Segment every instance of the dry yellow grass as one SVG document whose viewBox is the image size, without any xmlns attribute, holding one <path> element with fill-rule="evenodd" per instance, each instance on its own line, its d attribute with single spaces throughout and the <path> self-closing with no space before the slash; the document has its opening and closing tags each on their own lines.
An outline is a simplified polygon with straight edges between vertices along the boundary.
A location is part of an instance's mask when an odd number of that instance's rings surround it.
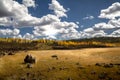
<svg viewBox="0 0 120 80">
<path fill-rule="evenodd" d="M 112 68 L 107 68 L 95 66 L 96 63 L 114 63 L 112 64 L 120 63 L 120 48 L 89 48 L 87 49 L 69 50 L 44 50 L 38 51 L 18 52 L 17 54 L 10 56 L 6 55 L 6 56 L 0 58 L 0 80 L 21 80 L 21 78 L 25 78 L 27 80 L 31 80 L 33 79 L 38 80 L 42 79 L 43 80 L 69 80 L 69 78 L 72 78 L 74 80 L 98 80 L 98 76 L 101 72 L 105 71 L 105 72 L 110 74 L 108 75 L 115 79 L 115 80 L 120 79 L 120 75 L 116 75 L 116 70 L 117 72 L 120 68 L 120 66 L 115 66 Z M 36 64 L 33 64 L 33 68 L 30 69 L 26 68 L 26 64 L 23 64 L 24 60 L 24 57 L 28 54 L 30 54 L 35 57 L 37 61 Z M 97 72 L 97 74 L 95 75 L 91 75 L 91 71 L 93 71 L 93 70 Z M 51 57 L 52 55 L 56 55 L 58 56 L 58 60 L 55 60 L 57 59 Z M 29 75 L 26 74 L 30 73 L 29 74 Z M 108 78 L 105 79 L 108 80 Z"/>
</svg>

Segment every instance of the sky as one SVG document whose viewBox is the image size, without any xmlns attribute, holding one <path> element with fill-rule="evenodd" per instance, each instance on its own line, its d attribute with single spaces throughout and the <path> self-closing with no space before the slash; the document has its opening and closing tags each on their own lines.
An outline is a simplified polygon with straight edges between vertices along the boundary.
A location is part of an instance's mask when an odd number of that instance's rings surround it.
<svg viewBox="0 0 120 80">
<path fill-rule="evenodd" d="M 4 37 L 9 38 L 7 37 L 26 39 L 32 39 L 32 40 L 41 38 L 46 39 L 55 39 L 59 40 L 74 39 L 88 38 L 97 37 L 120 37 L 120 0 L 0 0 L 0 37 Z"/>
</svg>

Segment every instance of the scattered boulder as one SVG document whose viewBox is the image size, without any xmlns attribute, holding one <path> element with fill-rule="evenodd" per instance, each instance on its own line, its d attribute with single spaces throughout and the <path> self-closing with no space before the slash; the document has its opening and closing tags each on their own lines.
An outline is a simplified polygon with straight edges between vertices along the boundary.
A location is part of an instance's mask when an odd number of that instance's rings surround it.
<svg viewBox="0 0 120 80">
<path fill-rule="evenodd" d="M 117 71 L 116 74 L 119 75 L 120 75 L 120 71 Z"/>
<path fill-rule="evenodd" d="M 102 66 L 100 63 L 96 63 L 95 66 Z"/>
<path fill-rule="evenodd" d="M 83 66 L 79 66 L 76 68 L 81 69 L 85 69 L 85 67 Z"/>
<path fill-rule="evenodd" d="M 32 68 L 32 64 L 27 64 L 27 68 Z"/>
<path fill-rule="evenodd" d="M 60 67 L 59 70 L 68 70 L 70 68 L 64 67 Z"/>
<path fill-rule="evenodd" d="M 29 71 L 27 74 L 26 72 L 27 77 L 31 76 L 30 75 Z"/>
<path fill-rule="evenodd" d="M 119 66 L 120 66 L 120 63 L 115 63 L 117 64 L 113 64 Z"/>
<path fill-rule="evenodd" d="M 21 78 L 19 79 L 21 80 L 25 80 L 27 79 L 23 77 Z"/>
<path fill-rule="evenodd" d="M 48 70 L 48 72 L 56 69 L 56 67 L 49 67 Z"/>
<path fill-rule="evenodd" d="M 8 55 L 14 55 L 14 53 L 10 52 L 9 51 Z"/>
<path fill-rule="evenodd" d="M 52 70 L 55 70 L 57 68 L 53 67 L 52 66 Z"/>
<path fill-rule="evenodd" d="M 102 67 L 108 68 L 112 68 L 113 66 L 113 64 L 104 64 L 104 66 Z"/>
<path fill-rule="evenodd" d="M 70 76 L 67 80 L 72 80 Z"/>
<path fill-rule="evenodd" d="M 56 59 L 57 60 L 58 60 L 58 56 L 56 55 L 52 55 L 51 57 Z"/>
<path fill-rule="evenodd" d="M 94 71 L 91 71 L 91 74 L 94 75 L 96 74 L 96 71 L 92 70 Z"/>
<path fill-rule="evenodd" d="M 1 51 L 0 53 L 0 57 L 7 55 L 6 54 L 6 53 Z"/>
<path fill-rule="evenodd" d="M 108 80 L 115 80 L 113 78 L 109 77 L 108 76 Z"/>
<path fill-rule="evenodd" d="M 99 74 L 98 77 L 100 79 L 105 79 L 107 77 L 107 73 L 105 72 L 103 72 Z"/>
<path fill-rule="evenodd" d="M 36 62 L 36 59 L 30 55 L 27 55 L 24 60 L 25 63 L 31 63 L 32 64 Z"/>
<path fill-rule="evenodd" d="M 76 65 L 80 65 L 79 61 L 78 63 L 77 61 Z"/>
<path fill-rule="evenodd" d="M 65 60 L 68 60 L 68 58 L 65 58 Z"/>
</svg>

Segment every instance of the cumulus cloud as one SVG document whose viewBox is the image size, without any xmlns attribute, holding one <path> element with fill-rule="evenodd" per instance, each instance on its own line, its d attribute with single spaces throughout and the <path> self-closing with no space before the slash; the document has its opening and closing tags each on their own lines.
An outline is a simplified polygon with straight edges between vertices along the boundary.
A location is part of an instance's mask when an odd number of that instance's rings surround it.
<svg viewBox="0 0 120 80">
<path fill-rule="evenodd" d="M 99 30 L 106 30 L 115 29 L 119 29 L 120 27 L 120 19 L 116 19 L 112 20 L 109 20 L 108 23 L 102 22 L 103 23 L 98 23 L 93 26 L 94 29 Z"/>
<path fill-rule="evenodd" d="M 15 16 L 19 16 L 24 15 L 25 17 L 28 13 L 28 11 L 27 7 L 26 7 L 23 5 L 18 3 L 18 2 L 11 0 L 0 0 L 0 17 L 6 17 Z"/>
<path fill-rule="evenodd" d="M 110 35 L 115 36 L 117 36 L 118 35 L 120 30 L 116 30 L 117 29 L 119 29 L 120 27 L 120 18 L 115 19 L 117 18 L 115 17 L 119 17 L 119 3 L 113 3 L 112 6 L 107 9 L 101 10 L 100 18 L 104 18 L 111 19 L 106 23 L 104 22 L 98 23 L 91 27 L 83 30 L 84 31 L 78 31 L 77 28 L 79 28 L 78 24 L 80 23 L 78 22 L 72 22 L 62 21 L 61 18 L 63 17 L 67 17 L 66 11 L 67 13 L 68 9 L 67 11 L 57 0 L 52 0 L 52 1 L 49 5 L 49 9 L 54 11 L 54 13 L 53 14 L 49 14 L 45 15 L 40 18 L 32 16 L 29 12 L 28 9 L 28 7 L 35 7 L 35 0 L 23 0 L 23 4 L 21 4 L 14 0 L 0 0 L 0 25 L 5 26 L 12 26 L 15 28 L 13 29 L 0 29 L 0 36 L 12 37 L 16 38 L 33 39 L 41 38 L 52 39 L 71 39 L 86 38 L 95 37 L 108 36 L 107 32 L 106 34 L 105 31 L 106 30 L 113 29 L 117 31 L 112 32 Z M 20 30 L 16 28 L 20 28 L 22 27 L 34 27 L 34 28 L 31 34 L 26 32 L 26 34 L 25 35 L 21 35 L 20 32 Z M 93 16 L 88 16 L 82 19 L 84 19 L 84 20 L 88 19 L 92 19 L 95 17 Z M 108 9 L 108 13 L 107 11 Z"/>
<path fill-rule="evenodd" d="M 120 15 L 120 3 L 119 2 L 115 2 L 117 3 L 114 3 L 109 7 L 106 9 L 101 10 L 101 13 L 99 17 L 102 18 L 110 19 L 109 20 L 107 23 L 103 22 L 95 24 L 92 28 L 95 30 L 100 30 L 98 31 L 103 30 L 104 31 L 109 30 L 113 30 L 113 32 L 109 34 L 104 35 L 106 36 L 115 37 L 119 37 L 119 33 L 120 29 L 119 31 L 120 27 L 120 17 L 119 19 Z"/>
<path fill-rule="evenodd" d="M 95 30 L 92 28 L 88 28 L 83 30 L 85 32 L 89 32 L 87 33 L 92 32 Z"/>
<path fill-rule="evenodd" d="M 79 39 L 81 36 L 82 35 L 78 32 L 75 32 L 71 33 L 66 33 L 65 35 L 65 33 L 59 36 L 58 35 L 58 39 L 66 39 L 64 40 L 69 39 Z"/>
<path fill-rule="evenodd" d="M 22 35 L 18 34 L 20 35 L 16 35 L 12 37 L 15 38 L 23 39 Z"/>
<path fill-rule="evenodd" d="M 0 8 L 0 25 L 5 26 L 12 26 L 16 28 L 17 26 L 17 28 L 26 27 L 34 27 L 33 34 L 26 33 L 23 37 L 19 34 L 19 38 L 20 37 L 27 39 L 29 38 L 32 39 L 36 37 L 41 37 L 54 38 L 54 40 L 57 35 L 73 33 L 79 32 L 75 29 L 79 27 L 78 26 L 76 23 L 72 22 L 68 22 L 64 21 L 62 22 L 60 18 L 63 17 L 67 17 L 67 13 L 66 15 L 67 10 L 56 0 L 52 0 L 51 4 L 49 4 L 49 9 L 54 11 L 54 14 L 48 14 L 40 18 L 35 17 L 30 14 L 29 15 L 28 7 L 34 7 L 35 5 L 35 0 L 23 0 L 23 4 L 21 4 L 13 0 L 0 0 L 1 3 Z M 14 37 L 16 37 L 15 35 Z"/>
<path fill-rule="evenodd" d="M 60 20 L 60 19 L 54 15 L 50 14 L 47 15 L 40 18 L 33 17 L 28 15 L 28 16 L 21 18 L 20 18 L 17 20 L 16 21 L 18 22 L 13 25 L 17 27 L 22 27 L 20 26 L 25 27 L 29 27 L 40 26 L 50 24 L 53 22 L 61 21 Z"/>
<path fill-rule="evenodd" d="M 43 35 L 44 36 L 53 36 L 54 35 L 55 36 L 62 33 L 63 34 L 64 33 L 77 32 L 76 28 L 78 28 L 78 25 L 74 24 L 76 23 L 70 22 L 55 22 L 53 23 L 48 25 L 42 26 L 36 26 L 34 29 L 33 33 L 37 36 Z"/>
<path fill-rule="evenodd" d="M 117 28 L 115 29 L 120 28 L 120 18 L 112 20 L 111 20 L 107 23 L 109 24 L 113 26 L 115 27 L 113 28 Z"/>
<path fill-rule="evenodd" d="M 36 7 L 35 2 L 35 0 L 23 0 L 22 3 L 27 7 Z"/>
<path fill-rule="evenodd" d="M 0 29 L 0 36 L 7 36 L 7 37 L 19 35 L 20 31 L 21 30 L 14 28 L 16 29 L 11 30 L 13 29 Z"/>
<path fill-rule="evenodd" d="M 34 39 L 34 35 L 30 34 L 31 33 L 26 33 L 23 37 L 23 39 L 31 39 L 29 40 Z"/>
<path fill-rule="evenodd" d="M 0 0 L 0 19 L 2 25 L 3 24 L 8 26 L 12 24 L 13 19 L 17 20 L 16 21 L 16 24 L 18 24 L 18 21 L 22 18 L 27 17 L 25 16 L 30 16 L 30 14 L 28 14 L 28 10 L 26 6 L 23 5 L 18 3 L 18 2 L 11 0 Z M 6 22 L 2 22 L 1 20 L 4 20 Z"/>
<path fill-rule="evenodd" d="M 120 37 L 120 29 L 113 31 L 110 35 L 110 36 L 115 37 Z"/>
<path fill-rule="evenodd" d="M 56 21 L 60 21 L 58 17 L 54 15 L 50 14 L 47 15 L 40 18 L 38 18 L 30 15 L 32 14 L 29 14 L 28 9 L 25 5 L 21 4 L 18 3 L 18 2 L 11 0 L 0 0 L 0 5 L 1 3 L 0 8 L 0 23 L 1 23 L 0 25 L 6 26 L 10 26 L 12 25 L 16 27 L 31 27 L 41 25 L 45 25 Z M 30 0 L 26 0 L 28 1 Z"/>
<path fill-rule="evenodd" d="M 67 17 L 68 16 L 64 13 L 68 11 L 67 10 L 63 8 L 63 6 L 56 0 L 52 0 L 52 2 L 53 3 L 49 4 L 49 9 L 54 11 L 55 15 L 57 15 L 59 17 L 65 17 L 63 16 Z"/>
<path fill-rule="evenodd" d="M 113 26 L 113 25 L 102 22 L 103 23 L 98 23 L 93 26 L 94 29 L 99 30 L 107 30 L 115 28 L 115 26 Z"/>
<path fill-rule="evenodd" d="M 77 20 L 76 24 L 80 24 Z"/>
<path fill-rule="evenodd" d="M 84 29 L 83 32 L 84 34 L 82 35 L 86 34 L 86 37 L 102 37 L 106 35 L 107 33 L 104 32 L 104 30 L 96 30 L 92 27 L 90 28 Z"/>
<path fill-rule="evenodd" d="M 87 20 L 87 19 L 91 20 L 94 19 L 94 16 L 87 16 L 83 18 L 83 20 Z"/>
<path fill-rule="evenodd" d="M 0 26 L 11 26 L 12 24 L 11 18 L 7 17 L 2 17 L 4 18 L 0 18 Z"/>
<path fill-rule="evenodd" d="M 120 17 L 119 19 L 120 15 L 120 3 L 119 2 L 115 2 L 117 3 L 114 3 L 109 7 L 106 9 L 101 10 L 101 12 L 99 18 L 102 18 L 111 19 L 107 22 L 103 22 L 95 24 L 93 24 L 95 25 L 91 27 L 83 30 L 81 33 L 81 37 L 85 38 L 92 37 L 103 37 L 104 36 L 109 37 L 107 36 L 117 37 L 115 36 L 119 37 L 119 33 L 120 29 L 119 31 L 120 27 Z M 108 34 L 104 31 L 108 30 L 106 31 L 111 30 L 116 30 L 112 32 L 113 33 Z M 85 17 L 84 19 L 89 19 L 89 17 Z"/>
<path fill-rule="evenodd" d="M 57 38 L 54 36 L 48 36 L 43 39 L 52 39 L 56 40 Z"/>
<path fill-rule="evenodd" d="M 110 19 L 115 19 L 116 17 L 120 17 L 120 3 L 119 2 L 115 2 L 117 3 L 114 3 L 109 7 L 106 9 L 101 10 L 101 14 L 100 14 L 99 18 L 103 18 Z"/>
<path fill-rule="evenodd" d="M 60 20 L 56 21 L 52 22 L 53 23 L 49 23 L 45 25 L 43 25 L 35 26 L 33 32 L 33 33 L 36 37 L 40 36 L 45 37 L 46 35 L 47 38 L 51 38 L 55 39 L 58 38 L 58 34 L 59 35 L 59 39 L 61 35 L 65 34 L 69 34 L 79 32 L 75 29 L 79 27 L 76 23 L 72 22 L 61 21 L 60 17 L 68 16 L 66 15 L 68 14 L 64 13 L 68 11 L 62 7 L 64 6 L 60 5 L 60 3 L 58 1 L 54 0 L 52 0 L 52 2 L 53 3 L 49 4 L 49 9 L 54 11 L 55 15 L 53 16 L 55 16 Z M 55 12 L 59 12 L 62 14 L 57 13 Z"/>
</svg>

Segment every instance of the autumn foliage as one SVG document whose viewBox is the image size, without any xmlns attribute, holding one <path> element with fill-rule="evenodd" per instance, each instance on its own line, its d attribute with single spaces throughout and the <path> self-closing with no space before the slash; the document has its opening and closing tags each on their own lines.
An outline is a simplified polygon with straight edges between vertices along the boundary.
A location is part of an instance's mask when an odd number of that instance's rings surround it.
<svg viewBox="0 0 120 80">
<path fill-rule="evenodd" d="M 99 47 L 115 47 L 120 46 L 120 38 L 94 38 L 88 39 L 72 40 L 49 40 L 45 39 L 33 40 L 17 39 L 9 38 L 0 38 L 0 50 L 2 51 L 7 50 L 11 51 L 10 50 L 14 51 L 12 50 L 16 51 L 23 50 L 38 50 L 43 49 L 41 50 L 46 49 L 75 49 L 84 48 Z"/>
</svg>

